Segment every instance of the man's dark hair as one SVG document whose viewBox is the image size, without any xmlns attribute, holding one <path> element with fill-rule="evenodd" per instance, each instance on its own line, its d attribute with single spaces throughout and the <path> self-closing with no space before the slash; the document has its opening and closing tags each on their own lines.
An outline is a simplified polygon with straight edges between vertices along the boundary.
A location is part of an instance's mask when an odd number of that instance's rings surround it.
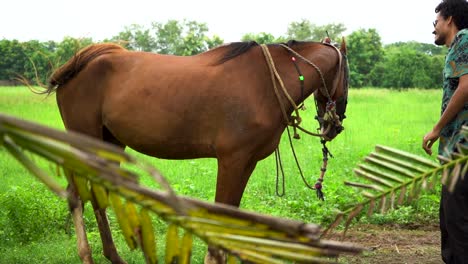
<svg viewBox="0 0 468 264">
<path fill-rule="evenodd" d="M 464 0 L 444 0 L 435 8 L 435 12 L 440 14 L 445 19 L 451 16 L 455 24 L 459 30 L 463 29 L 468 28 L 468 1 Z"/>
</svg>

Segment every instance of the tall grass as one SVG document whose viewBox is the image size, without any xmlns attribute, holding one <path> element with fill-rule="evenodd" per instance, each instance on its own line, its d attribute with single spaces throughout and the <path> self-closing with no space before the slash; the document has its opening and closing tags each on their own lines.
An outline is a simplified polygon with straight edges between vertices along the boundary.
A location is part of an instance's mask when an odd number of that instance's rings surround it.
<svg viewBox="0 0 468 264">
<path fill-rule="evenodd" d="M 325 202 L 319 201 L 312 190 L 306 188 L 299 174 L 290 150 L 287 133 L 284 134 L 280 146 L 285 174 L 285 195 L 281 197 L 276 196 L 276 168 L 274 155 L 259 162 L 247 186 L 241 205 L 243 209 L 325 225 L 334 218 L 335 210 L 353 202 L 357 197 L 354 190 L 342 184 L 344 180 L 352 180 L 356 177 L 351 172 L 358 162 L 372 150 L 377 143 L 424 155 L 421 147 L 422 137 L 438 119 L 440 108 L 441 92 L 437 90 L 417 90 L 395 91 L 368 88 L 350 91 L 347 118 L 344 122 L 345 131 L 334 140 L 327 145 L 334 157 L 330 159 L 324 183 Z M 43 260 L 34 263 L 52 263 L 54 259 L 61 263 L 78 263 L 73 240 L 64 233 L 67 228 L 66 203 L 52 196 L 42 185 L 37 183 L 6 151 L 0 148 L 0 228 L 0 247 L 0 260 L 4 259 L 9 263 L 28 263 L 27 258 L 38 257 Z M 213 202 L 216 182 L 216 159 L 202 159 L 179 161 L 159 160 L 128 150 L 133 154 L 152 163 L 169 181 L 177 193 Z M 55 101 L 55 96 L 46 97 L 32 94 L 26 87 L 0 87 L 0 112 L 40 123 L 55 128 L 64 129 Z M 311 137 L 301 133 L 301 139 L 293 142 L 302 169 L 309 184 L 314 184 L 319 175 L 322 162 L 321 146 L 318 138 Z M 403 209 L 402 213 L 385 216 L 377 216 L 367 221 L 396 221 L 405 222 L 423 219 L 430 221 L 436 221 L 438 194 L 431 194 L 420 199 L 424 200 Z M 100 244 L 91 208 L 87 208 L 85 216 L 94 250 L 99 256 Z M 301 113 L 305 126 L 313 130 L 317 125 L 314 119 L 315 113 L 312 99 L 306 102 L 307 110 Z M 127 250 L 121 239 L 117 238 L 119 248 L 127 259 L 135 259 L 134 263 L 140 263 L 140 259 Z M 35 215 L 31 210 L 41 210 L 47 211 L 46 215 L 40 215 L 42 222 L 32 221 Z M 32 232 L 24 234 L 26 229 L 34 229 L 42 235 L 38 235 Z M 65 260 L 59 252 L 70 254 Z M 202 246 L 197 254 L 203 254 L 204 250 Z M 48 247 L 47 253 L 42 252 Z"/>
</svg>

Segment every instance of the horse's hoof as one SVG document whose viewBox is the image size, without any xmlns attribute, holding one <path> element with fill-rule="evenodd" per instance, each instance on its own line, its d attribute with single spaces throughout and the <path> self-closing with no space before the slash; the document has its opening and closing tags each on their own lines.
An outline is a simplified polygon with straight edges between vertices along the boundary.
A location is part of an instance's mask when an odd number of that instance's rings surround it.
<svg viewBox="0 0 468 264">
<path fill-rule="evenodd" d="M 219 255 L 217 256 L 215 256 L 209 253 L 209 252 L 205 255 L 204 264 L 222 264 L 226 263 L 226 255 L 224 252 L 218 251 Z"/>
<path fill-rule="evenodd" d="M 218 264 L 218 262 L 217 262 L 215 257 L 214 257 L 210 254 L 209 253 L 205 255 L 204 264 Z"/>
<path fill-rule="evenodd" d="M 82 264 L 94 264 L 94 262 L 92 258 L 87 258 L 89 259 L 82 259 Z"/>
<path fill-rule="evenodd" d="M 127 262 L 119 258 L 120 259 L 111 261 L 112 263 L 113 264 L 127 264 Z"/>
</svg>

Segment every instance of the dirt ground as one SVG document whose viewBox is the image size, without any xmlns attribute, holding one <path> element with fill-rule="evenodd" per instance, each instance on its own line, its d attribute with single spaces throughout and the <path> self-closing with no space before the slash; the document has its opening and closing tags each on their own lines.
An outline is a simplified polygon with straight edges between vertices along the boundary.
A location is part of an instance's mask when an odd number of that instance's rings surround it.
<svg viewBox="0 0 468 264">
<path fill-rule="evenodd" d="M 338 259 L 338 263 L 348 263 L 391 264 L 436 264 L 443 263 L 440 256 L 440 237 L 438 225 L 431 225 L 391 226 L 387 225 L 383 226 L 376 226 L 363 225 L 351 227 L 348 231 L 344 241 L 352 242 L 365 247 L 367 250 L 361 256 L 343 255 Z M 340 240 L 341 233 L 334 233 L 326 239 Z"/>
</svg>

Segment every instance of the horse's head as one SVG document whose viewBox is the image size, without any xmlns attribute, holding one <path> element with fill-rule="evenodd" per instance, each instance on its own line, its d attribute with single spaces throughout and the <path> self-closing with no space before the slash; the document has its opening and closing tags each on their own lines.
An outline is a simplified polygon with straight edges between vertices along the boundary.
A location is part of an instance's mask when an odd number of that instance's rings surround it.
<svg viewBox="0 0 468 264">
<path fill-rule="evenodd" d="M 340 58 L 337 67 L 337 71 L 334 77 L 332 87 L 325 91 L 325 89 L 318 89 L 313 93 L 316 101 L 318 114 L 317 118 L 320 124 L 320 129 L 324 140 L 329 141 L 335 138 L 344 128 L 342 125 L 343 121 L 346 117 L 345 115 L 347 104 L 349 77 L 349 72 L 346 54 L 347 54 L 345 39 L 343 38 L 340 49 L 336 49 L 338 57 Z"/>
</svg>

